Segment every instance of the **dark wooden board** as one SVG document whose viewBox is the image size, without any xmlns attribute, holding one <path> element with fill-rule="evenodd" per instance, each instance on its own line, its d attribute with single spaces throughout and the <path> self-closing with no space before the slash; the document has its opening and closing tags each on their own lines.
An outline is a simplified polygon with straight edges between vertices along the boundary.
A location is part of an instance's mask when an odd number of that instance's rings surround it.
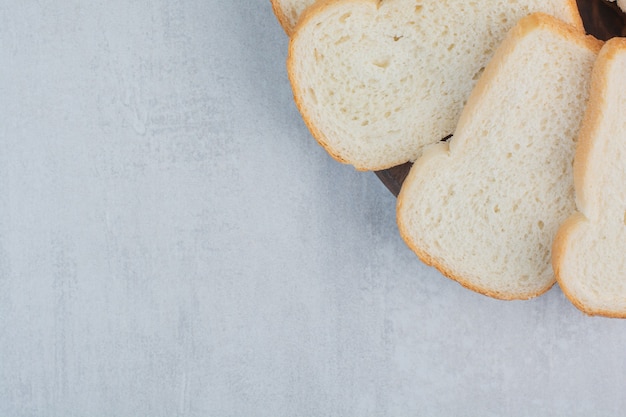
<svg viewBox="0 0 626 417">
<path fill-rule="evenodd" d="M 586 31 L 601 40 L 607 40 L 613 37 L 626 36 L 626 15 L 617 7 L 615 3 L 602 0 L 576 0 Z M 375 172 L 378 177 L 389 190 L 396 196 L 400 191 L 402 184 L 412 166 L 410 162 L 384 170 Z"/>
</svg>

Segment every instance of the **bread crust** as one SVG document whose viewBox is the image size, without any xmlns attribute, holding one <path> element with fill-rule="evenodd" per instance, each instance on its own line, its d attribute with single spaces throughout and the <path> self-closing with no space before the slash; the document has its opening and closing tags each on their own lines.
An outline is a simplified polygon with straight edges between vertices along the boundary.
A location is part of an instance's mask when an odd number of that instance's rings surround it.
<svg viewBox="0 0 626 417">
<path fill-rule="evenodd" d="M 274 14 L 285 32 L 290 38 L 294 32 L 297 22 L 292 25 L 291 20 L 288 16 L 283 6 L 283 0 L 270 0 Z M 318 3 L 324 0 L 317 0 Z M 311 5 L 309 8 L 313 6 Z"/>
<path fill-rule="evenodd" d="M 579 30 L 585 32 L 585 30 L 583 22 L 582 17 L 580 14 L 578 6 L 576 0 L 568 0 L 569 12 L 570 10 L 572 20 L 571 24 Z"/>
<path fill-rule="evenodd" d="M 293 32 L 293 28 L 291 26 L 283 8 L 281 7 L 280 0 L 270 0 L 272 7 L 274 13 L 277 19 L 284 31 L 290 37 Z"/>
<path fill-rule="evenodd" d="M 445 276 L 456 281 L 464 287 L 484 295 L 501 300 L 524 300 L 533 298 L 541 295 L 548 291 L 556 282 L 556 277 L 544 287 L 534 292 L 522 293 L 508 293 L 496 292 L 478 285 L 461 273 L 441 263 L 413 241 L 403 221 L 401 214 L 407 198 L 408 189 L 415 180 L 420 177 L 420 172 L 434 158 L 446 157 L 461 151 L 466 142 L 462 140 L 462 136 L 454 136 L 448 143 L 432 146 L 413 166 L 406 179 L 398 197 L 396 211 L 397 221 L 400 234 L 405 242 L 416 254 L 422 262 L 437 269 Z M 462 129 L 472 119 L 480 101 L 490 84 L 490 80 L 494 78 L 499 70 L 499 65 L 513 50 L 517 41 L 528 33 L 538 28 L 546 28 L 553 31 L 562 37 L 579 44 L 597 54 L 604 43 L 589 35 L 584 35 L 577 28 L 564 23 L 553 17 L 542 13 L 534 13 L 520 20 L 517 25 L 513 28 L 497 50 L 471 94 L 457 126 L 457 131 Z"/>
<path fill-rule="evenodd" d="M 301 27 L 308 24 L 318 13 L 322 13 L 326 9 L 336 4 L 346 4 L 351 3 L 374 6 L 377 10 L 386 0 L 319 0 L 307 9 L 301 16 L 291 35 L 287 60 L 287 72 L 292 88 L 293 95 L 295 103 L 306 125 L 314 139 L 318 142 L 332 158 L 341 163 L 353 165 L 357 171 L 375 171 L 387 169 L 399 164 L 407 162 L 405 159 L 377 165 L 373 164 L 362 165 L 357 161 L 350 161 L 341 155 L 339 151 L 334 149 L 330 142 L 316 125 L 308 109 L 296 92 L 299 90 L 299 83 L 295 74 L 296 70 L 295 54 L 294 50 Z M 568 32 L 577 33 L 584 32 L 583 24 L 575 0 L 565 0 L 567 5 L 567 11 L 570 16 L 572 21 L 571 26 L 567 25 L 562 30 Z M 591 36 L 590 39 L 583 42 L 593 43 Z M 532 29 L 531 25 L 527 30 Z"/>
<path fill-rule="evenodd" d="M 593 181 L 593 174 L 594 152 L 598 142 L 595 132 L 600 128 L 603 122 L 602 106 L 608 86 L 605 71 L 618 52 L 626 50 L 626 38 L 613 38 L 607 42 L 600 52 L 595 64 L 591 79 L 590 96 L 580 132 L 574 162 L 574 186 L 576 194 L 576 202 L 578 211 L 568 218 L 561 226 L 558 231 L 552 246 L 552 263 L 556 278 L 562 291 L 574 306 L 584 313 L 591 316 L 602 316 L 612 318 L 626 318 L 626 311 L 600 309 L 589 306 L 576 297 L 575 293 L 570 287 L 567 277 L 563 276 L 563 265 L 566 259 L 566 253 L 572 249 L 574 236 L 582 227 L 589 226 L 595 222 L 601 214 L 587 193 L 587 184 Z"/>
</svg>

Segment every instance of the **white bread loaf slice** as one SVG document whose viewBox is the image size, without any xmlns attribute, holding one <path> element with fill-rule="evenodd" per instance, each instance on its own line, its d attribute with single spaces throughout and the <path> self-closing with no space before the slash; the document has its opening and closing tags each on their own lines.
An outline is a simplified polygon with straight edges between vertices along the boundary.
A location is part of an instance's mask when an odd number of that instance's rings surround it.
<svg viewBox="0 0 626 417">
<path fill-rule="evenodd" d="M 589 102 L 581 130 L 574 165 L 574 182 L 578 212 L 568 219 L 559 230 L 553 246 L 553 264 L 557 279 L 564 293 L 578 308 L 587 314 L 626 318 L 626 112 L 626 38 L 615 38 L 608 41 L 600 52 L 594 68 Z"/>
<path fill-rule="evenodd" d="M 431 0 L 320 0 L 305 12 L 291 38 L 288 62 L 288 71 L 296 103 L 312 135 L 337 160 L 351 164 L 359 170 L 380 170 L 414 160 L 424 146 L 439 141 L 453 132 L 464 104 L 489 59 L 510 28 L 522 17 L 536 11 L 542 11 L 574 25 L 582 31 L 582 23 L 574 0 L 461 0 L 453 1 Z"/>
<path fill-rule="evenodd" d="M 271 0 L 273 11 L 284 30 L 288 36 L 291 36 L 298 21 L 303 12 L 310 6 L 314 4 L 316 0 Z"/>
<path fill-rule="evenodd" d="M 472 93 L 452 139 L 429 147 L 415 163 L 403 185 L 398 199 L 397 217 L 400 233 L 406 242 L 424 262 L 437 268 L 445 275 L 475 291 L 498 299 L 529 299 L 546 291 L 556 282 L 551 266 L 551 245 L 558 226 L 575 210 L 572 171 L 575 143 L 587 100 L 591 70 L 601 42 L 547 15 L 534 14 L 520 20 L 500 46 Z"/>
</svg>

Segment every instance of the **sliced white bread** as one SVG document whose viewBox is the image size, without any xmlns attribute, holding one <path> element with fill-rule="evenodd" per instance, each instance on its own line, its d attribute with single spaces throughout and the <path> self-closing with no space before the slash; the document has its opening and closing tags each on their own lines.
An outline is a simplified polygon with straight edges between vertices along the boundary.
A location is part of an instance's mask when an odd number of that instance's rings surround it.
<svg viewBox="0 0 626 417">
<path fill-rule="evenodd" d="M 574 180 L 578 212 L 568 219 L 559 230 L 553 246 L 553 265 L 560 286 L 569 299 L 581 310 L 588 314 L 626 318 L 626 112 L 626 39 L 614 38 L 606 43 L 600 53 L 593 72 L 590 99 L 580 134 L 574 162 Z"/>
<path fill-rule="evenodd" d="M 303 12 L 310 6 L 315 3 L 316 0 L 271 0 L 271 2 L 274 13 L 287 35 L 291 36 L 298 21 Z"/>
<path fill-rule="evenodd" d="M 508 30 L 522 17 L 536 11 L 544 12 L 572 24 L 582 31 L 582 23 L 574 0 L 477 0 L 473 1 L 411 0 L 320 0 L 304 13 L 291 39 L 288 61 L 288 70 L 296 103 L 311 133 L 332 156 L 361 170 L 380 170 L 414 160 L 425 145 L 435 143 L 453 132 L 464 104 L 488 61 Z"/>
<path fill-rule="evenodd" d="M 398 199 L 397 216 L 400 234 L 422 260 L 469 289 L 500 299 L 529 299 L 546 291 L 556 282 L 551 266 L 551 245 L 558 227 L 575 209 L 572 172 L 575 144 L 587 100 L 591 70 L 601 42 L 547 15 L 533 14 L 523 19 L 510 32 L 485 70 L 464 109 L 454 136 L 449 142 L 433 145 L 416 161 L 403 185 Z"/>
</svg>

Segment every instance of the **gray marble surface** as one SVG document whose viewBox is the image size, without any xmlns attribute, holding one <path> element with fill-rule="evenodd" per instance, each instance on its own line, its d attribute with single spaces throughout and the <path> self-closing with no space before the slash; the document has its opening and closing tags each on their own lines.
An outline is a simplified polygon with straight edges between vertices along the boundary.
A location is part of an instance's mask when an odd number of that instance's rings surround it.
<svg viewBox="0 0 626 417">
<path fill-rule="evenodd" d="M 2 0 L 0 12 L 0 416 L 624 416 L 626 404 L 626 321 L 586 317 L 572 306 L 557 287 L 535 301 L 505 303 L 474 294 L 423 265 L 400 239 L 394 219 L 395 200 L 372 173 L 359 173 L 330 159 L 309 135 L 294 106 L 285 70 L 288 40 L 273 17 L 269 0 L 109 0 Z"/>
</svg>

